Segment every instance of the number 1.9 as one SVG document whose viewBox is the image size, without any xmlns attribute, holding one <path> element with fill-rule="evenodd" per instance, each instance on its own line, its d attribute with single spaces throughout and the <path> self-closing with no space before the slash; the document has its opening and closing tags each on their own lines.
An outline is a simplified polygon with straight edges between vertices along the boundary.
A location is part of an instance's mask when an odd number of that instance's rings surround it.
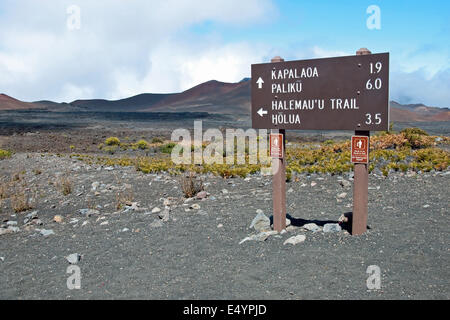
<svg viewBox="0 0 450 320">
<path fill-rule="evenodd" d="M 381 71 L 382 67 L 382 63 L 380 62 L 376 62 L 375 65 L 372 63 L 370 63 L 370 72 L 371 74 L 375 73 L 379 73 Z"/>
</svg>

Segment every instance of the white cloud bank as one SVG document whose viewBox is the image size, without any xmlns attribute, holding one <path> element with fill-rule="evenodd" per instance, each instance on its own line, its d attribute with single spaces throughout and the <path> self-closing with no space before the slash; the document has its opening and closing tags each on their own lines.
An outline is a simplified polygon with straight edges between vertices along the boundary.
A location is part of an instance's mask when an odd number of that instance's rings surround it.
<svg viewBox="0 0 450 320">
<path fill-rule="evenodd" d="M 176 0 L 156 1 L 134 0 L 60 0 L 56 1 L 12 0 L 1 0 L 0 5 L 0 92 L 27 101 L 46 99 L 69 102 L 78 99 L 96 98 L 117 99 L 145 92 L 178 92 L 212 79 L 228 82 L 234 82 L 250 75 L 250 64 L 268 60 L 276 50 L 267 44 L 254 42 L 250 39 L 241 42 L 225 41 L 216 33 L 192 33 L 192 27 L 199 24 L 218 23 L 234 28 L 238 28 L 265 22 L 277 14 L 277 10 L 270 0 L 243 0 L 184 1 Z M 420 70 L 407 73 L 402 69 L 391 73 L 391 98 L 400 102 L 419 102 L 439 106 L 450 106 L 449 85 L 449 69 L 437 73 L 431 77 Z M 294 52 L 279 51 L 283 54 L 298 59 L 354 54 L 313 45 Z M 81 10 L 81 29 L 72 31 L 67 28 L 67 8 L 75 3 Z"/>
</svg>

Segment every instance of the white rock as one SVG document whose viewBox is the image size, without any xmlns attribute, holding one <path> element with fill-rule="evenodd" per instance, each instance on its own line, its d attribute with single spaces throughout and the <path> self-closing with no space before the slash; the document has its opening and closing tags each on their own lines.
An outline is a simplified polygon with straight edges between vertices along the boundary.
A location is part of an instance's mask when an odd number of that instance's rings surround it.
<svg viewBox="0 0 450 320">
<path fill-rule="evenodd" d="M 224 194 L 228 194 L 229 193 L 227 189 L 222 189 L 222 193 Z"/>
<path fill-rule="evenodd" d="M 278 232 L 276 231 L 268 231 L 264 232 L 261 232 L 257 234 L 249 236 L 240 241 L 239 244 L 241 244 L 247 241 L 252 241 L 250 240 L 259 241 L 265 241 L 269 236 L 278 234 Z"/>
<path fill-rule="evenodd" d="M 195 210 L 196 210 L 200 209 L 200 205 L 199 205 L 195 203 L 193 204 L 188 208 Z"/>
<path fill-rule="evenodd" d="M 345 192 L 343 192 L 339 194 L 338 193 L 337 198 L 338 198 L 342 199 L 346 197 L 347 195 L 347 193 Z"/>
<path fill-rule="evenodd" d="M 283 244 L 283 245 L 290 244 L 295 245 L 299 243 L 304 242 L 306 240 L 306 236 L 304 235 L 296 235 L 298 236 L 293 236 L 287 239 Z"/>
<path fill-rule="evenodd" d="M 249 228 L 253 228 L 258 231 L 263 232 L 261 231 L 266 231 L 270 230 L 270 219 L 261 212 L 259 212 L 254 219 L 253 219 Z"/>
<path fill-rule="evenodd" d="M 162 210 L 158 207 L 156 207 L 152 209 L 152 213 L 158 213 Z"/>
<path fill-rule="evenodd" d="M 81 255 L 77 254 L 79 253 L 74 253 L 72 254 L 71 254 L 65 257 L 66 260 L 71 264 L 75 264 L 79 261 L 81 260 Z"/>
<path fill-rule="evenodd" d="M 312 181 L 310 185 L 312 186 L 310 187 L 313 187 L 317 185 L 318 184 L 314 181 Z"/>
<path fill-rule="evenodd" d="M 54 234 L 54 231 L 53 230 L 49 230 L 44 229 L 40 230 L 40 233 L 44 236 L 46 237 L 47 236 Z"/>
<path fill-rule="evenodd" d="M 320 231 L 322 229 L 319 226 L 314 223 L 309 223 L 302 226 L 302 227 L 307 230 L 309 231 L 316 232 Z"/>
<path fill-rule="evenodd" d="M 158 227 L 162 227 L 163 226 L 163 222 L 160 220 L 156 220 L 149 225 L 152 227 L 156 227 L 154 228 Z"/>
<path fill-rule="evenodd" d="M 223 226 L 223 224 L 219 224 L 218 223 L 217 228 L 222 228 Z"/>
<path fill-rule="evenodd" d="M 100 185 L 101 184 L 97 181 L 96 181 L 94 182 L 93 182 L 91 186 L 93 191 L 96 191 L 97 189 Z"/>
<path fill-rule="evenodd" d="M 341 226 L 339 224 L 335 223 L 326 223 L 323 228 L 323 232 L 327 233 L 328 232 L 338 232 L 342 230 Z"/>
</svg>

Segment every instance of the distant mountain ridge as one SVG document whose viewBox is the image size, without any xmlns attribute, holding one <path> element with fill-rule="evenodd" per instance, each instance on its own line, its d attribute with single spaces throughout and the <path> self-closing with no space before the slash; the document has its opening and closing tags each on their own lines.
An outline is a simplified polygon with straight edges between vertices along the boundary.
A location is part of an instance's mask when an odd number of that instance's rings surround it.
<svg viewBox="0 0 450 320">
<path fill-rule="evenodd" d="M 238 83 L 226 83 L 213 80 L 200 84 L 180 93 L 157 94 L 151 93 L 145 93 L 119 100 L 90 99 L 86 100 L 78 100 L 68 103 L 60 103 L 49 101 L 24 102 L 0 93 L 0 110 L 12 110 L 43 109 L 51 111 L 77 111 L 122 112 L 202 112 L 237 115 L 250 117 L 251 101 L 251 78 L 244 78 Z M 429 107 L 422 104 L 413 104 L 403 105 L 391 100 L 390 105 L 391 109 L 390 120 L 400 122 L 435 121 L 450 121 L 450 108 Z"/>
</svg>

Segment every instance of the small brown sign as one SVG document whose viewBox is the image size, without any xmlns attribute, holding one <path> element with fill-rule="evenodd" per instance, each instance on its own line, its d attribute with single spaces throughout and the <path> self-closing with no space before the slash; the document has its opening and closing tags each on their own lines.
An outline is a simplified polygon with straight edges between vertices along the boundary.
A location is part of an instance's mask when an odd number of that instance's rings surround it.
<svg viewBox="0 0 450 320">
<path fill-rule="evenodd" d="M 273 158 L 283 158 L 283 134 L 272 134 L 271 132 L 270 137 L 270 156 Z"/>
<path fill-rule="evenodd" d="M 367 136 L 352 136 L 351 143 L 351 162 L 354 163 L 368 163 L 369 161 L 369 137 Z"/>
<path fill-rule="evenodd" d="M 389 53 L 374 54 L 269 63 L 251 65 L 251 80 L 252 128 L 279 129 L 336 130 L 352 130 L 377 131 L 388 130 L 389 124 Z"/>
</svg>

